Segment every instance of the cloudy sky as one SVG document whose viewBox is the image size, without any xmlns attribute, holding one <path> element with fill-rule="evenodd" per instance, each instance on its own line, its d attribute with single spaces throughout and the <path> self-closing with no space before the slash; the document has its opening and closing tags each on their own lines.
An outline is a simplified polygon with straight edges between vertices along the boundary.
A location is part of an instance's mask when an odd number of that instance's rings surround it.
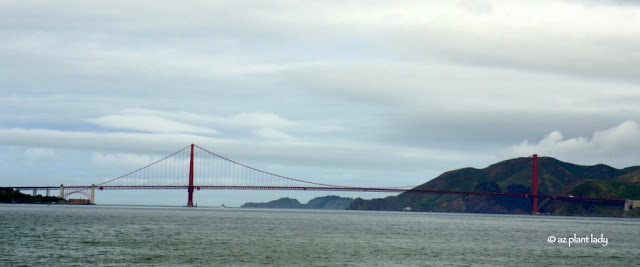
<svg viewBox="0 0 640 267">
<path fill-rule="evenodd" d="M 537 154 L 585 165 L 603 163 L 619 168 L 640 164 L 640 5 L 619 1 L 191 1 L 186 3 L 170 1 L 7 1 L 0 1 L 0 185 L 28 185 L 91 184 L 117 177 L 193 143 L 227 157 L 277 174 L 324 183 L 360 186 L 400 186 L 421 184 L 448 170 L 471 166 L 479 168 L 506 159 Z M 265 201 L 284 196 L 296 197 L 302 201 L 328 193 L 203 191 L 196 193 L 196 201 L 204 205 L 239 205 L 247 201 Z M 186 192 L 109 192 L 98 192 L 97 203 L 130 203 L 184 205 Z M 374 194 L 359 194 L 366 198 L 381 196 Z"/>
</svg>

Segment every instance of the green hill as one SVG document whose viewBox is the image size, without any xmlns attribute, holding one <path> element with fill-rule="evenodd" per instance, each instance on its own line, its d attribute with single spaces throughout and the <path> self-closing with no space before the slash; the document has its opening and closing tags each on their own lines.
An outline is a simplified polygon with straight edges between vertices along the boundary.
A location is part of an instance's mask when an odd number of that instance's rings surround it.
<svg viewBox="0 0 640 267">
<path fill-rule="evenodd" d="M 297 200 L 296 199 L 286 198 L 279 198 L 281 199 L 271 201 L 264 203 L 260 203 L 248 202 L 241 206 L 243 208 L 302 208 L 303 205 Z"/>
<path fill-rule="evenodd" d="M 538 161 L 538 190 L 541 195 L 571 196 L 597 198 L 640 199 L 640 166 L 618 169 L 606 165 L 582 166 L 560 161 L 549 157 L 541 157 Z M 355 199 L 348 209 L 367 210 L 397 210 L 410 209 L 414 211 L 469 212 L 492 213 L 530 213 L 532 203 L 529 199 L 497 197 L 404 193 L 397 196 L 371 200 Z M 415 188 L 421 190 L 465 191 L 527 194 L 531 193 L 532 158 L 518 158 L 497 163 L 483 169 L 467 168 L 446 172 L 432 180 Z M 628 215 L 635 216 L 636 212 L 623 213 L 622 207 L 603 204 L 583 203 L 554 200 L 541 200 L 539 204 L 539 212 L 562 215 L 595 215 L 618 216 Z"/>
<path fill-rule="evenodd" d="M 305 203 L 304 208 L 313 209 L 332 209 L 343 210 L 347 208 L 352 202 L 354 198 L 338 197 L 340 196 L 331 195 L 330 196 L 320 197 L 315 198 L 311 200 L 306 204 Z"/>
<path fill-rule="evenodd" d="M 258 203 L 248 202 L 241 206 L 243 208 L 283 208 L 312 209 L 335 209 L 344 210 L 350 205 L 353 200 L 352 198 L 345 198 L 333 195 L 329 196 L 315 198 L 311 200 L 306 204 L 301 204 L 298 200 L 289 198 L 283 198 L 264 203 Z"/>
</svg>

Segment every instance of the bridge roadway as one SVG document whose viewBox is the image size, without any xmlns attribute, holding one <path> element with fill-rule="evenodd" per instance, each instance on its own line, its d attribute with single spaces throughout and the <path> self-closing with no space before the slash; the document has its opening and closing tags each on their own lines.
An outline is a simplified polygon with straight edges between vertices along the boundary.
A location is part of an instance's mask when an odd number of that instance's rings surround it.
<svg viewBox="0 0 640 267">
<path fill-rule="evenodd" d="M 528 194 L 504 193 L 482 192 L 450 191 L 389 188 L 357 187 L 296 187 L 274 186 L 194 186 L 194 190 L 278 190 L 301 191 L 334 191 L 357 192 L 372 192 L 395 193 L 432 194 L 469 195 L 502 197 L 523 198 L 527 199 L 535 197 L 536 195 Z M 181 186 L 166 185 L 164 186 L 97 186 L 96 188 L 100 190 L 161 190 L 172 189 L 181 190 L 187 189 L 190 187 L 185 185 Z M 589 198 L 566 196 L 537 195 L 538 198 L 558 200 L 609 203 L 617 203 L 624 204 L 625 200 L 621 199 Z M 22 186 L 20 187 L 10 187 L 18 190 L 60 190 L 60 186 Z M 67 190 L 74 190 L 91 189 L 93 186 L 63 186 Z"/>
</svg>

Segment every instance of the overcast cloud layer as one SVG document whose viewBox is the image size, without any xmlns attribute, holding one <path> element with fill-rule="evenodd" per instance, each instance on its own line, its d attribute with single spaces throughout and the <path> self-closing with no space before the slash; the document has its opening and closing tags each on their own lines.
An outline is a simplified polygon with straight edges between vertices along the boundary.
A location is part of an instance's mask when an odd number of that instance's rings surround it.
<svg viewBox="0 0 640 267">
<path fill-rule="evenodd" d="M 469 166 L 481 168 L 500 160 L 537 154 L 585 165 L 603 163 L 619 168 L 640 164 L 640 6 L 621 1 L 542 1 L 195 1 L 177 4 L 172 1 L 64 1 L 2 1 L 0 9 L 0 185 L 92 184 L 119 176 L 193 143 L 246 164 L 280 174 L 324 183 L 363 186 L 400 186 L 421 184 L 448 170 Z M 318 195 L 286 192 L 200 192 L 195 196 L 200 203 L 238 205 L 248 201 L 264 201 L 283 196 L 293 196 L 305 201 Z M 145 194 L 155 201 L 138 200 L 146 204 L 183 205 L 184 192 Z M 137 194 L 102 192 L 97 202 L 126 203 Z"/>
</svg>

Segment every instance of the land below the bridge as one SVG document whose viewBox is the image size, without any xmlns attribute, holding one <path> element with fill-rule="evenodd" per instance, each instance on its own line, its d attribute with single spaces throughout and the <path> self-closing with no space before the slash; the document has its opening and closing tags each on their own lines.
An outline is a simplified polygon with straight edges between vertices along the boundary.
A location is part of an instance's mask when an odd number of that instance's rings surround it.
<svg viewBox="0 0 640 267">
<path fill-rule="evenodd" d="M 640 199 L 640 166 L 618 169 L 605 165 L 583 166 L 560 161 L 549 157 L 543 157 L 539 159 L 538 172 L 539 195 L 569 196 L 577 198 Z M 504 197 L 469 195 L 429 194 L 403 193 L 397 196 L 367 200 L 358 197 L 349 205 L 348 210 L 398 210 L 449 212 L 529 214 L 531 209 L 531 199 Z M 417 190 L 431 190 L 531 194 L 532 159 L 520 158 L 500 162 L 483 169 L 465 168 L 446 172 L 431 181 L 413 188 Z M 558 215 L 574 215 L 640 217 L 640 207 L 624 212 L 622 204 L 615 204 L 539 199 L 539 212 L 543 214 Z"/>
<path fill-rule="evenodd" d="M 19 204 L 17 203 L 32 204 L 48 204 L 52 203 L 61 204 L 65 204 L 69 202 L 58 197 L 50 196 L 45 196 L 39 195 L 35 196 L 24 194 L 19 191 L 12 188 L 4 188 L 0 187 L 0 203 L 14 203 Z"/>
<path fill-rule="evenodd" d="M 331 196 L 318 197 L 311 200 L 305 204 L 300 203 L 297 199 L 287 198 L 280 198 L 280 199 L 267 202 L 262 202 L 258 203 L 248 202 L 241 206 L 243 208 L 268 208 L 291 209 L 323 209 L 344 210 L 353 202 L 354 198 L 348 198 L 336 196 L 331 195 Z"/>
</svg>

